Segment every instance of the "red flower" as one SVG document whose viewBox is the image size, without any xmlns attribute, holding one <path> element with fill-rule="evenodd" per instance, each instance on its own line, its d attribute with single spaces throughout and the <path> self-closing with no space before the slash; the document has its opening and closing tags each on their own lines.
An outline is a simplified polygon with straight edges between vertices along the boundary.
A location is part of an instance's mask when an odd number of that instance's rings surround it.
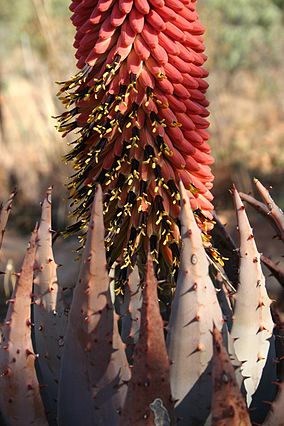
<svg viewBox="0 0 284 426">
<path fill-rule="evenodd" d="M 127 268 L 135 263 L 137 254 L 150 240 L 151 252 L 161 268 L 173 271 L 178 262 L 180 236 L 177 222 L 180 198 L 178 184 L 181 179 L 190 195 L 192 206 L 196 211 L 197 219 L 205 231 L 211 217 L 209 212 L 213 209 L 211 192 L 213 177 L 209 166 L 213 162 L 208 144 L 207 100 L 205 94 L 208 85 L 204 79 L 208 75 L 202 66 L 206 59 L 202 35 L 204 30 L 198 19 L 194 0 L 73 0 L 71 7 L 73 13 L 72 20 L 77 29 L 74 46 L 77 50 L 76 55 L 81 72 L 64 85 L 61 91 L 63 101 L 70 109 L 60 117 L 60 128 L 65 134 L 74 129 L 78 130 L 80 135 L 67 159 L 73 161 L 76 172 L 70 186 L 77 208 L 78 221 L 73 230 L 87 222 L 96 182 L 101 183 L 105 196 L 105 221 L 107 232 L 106 243 L 109 266 L 119 258 Z"/>
</svg>

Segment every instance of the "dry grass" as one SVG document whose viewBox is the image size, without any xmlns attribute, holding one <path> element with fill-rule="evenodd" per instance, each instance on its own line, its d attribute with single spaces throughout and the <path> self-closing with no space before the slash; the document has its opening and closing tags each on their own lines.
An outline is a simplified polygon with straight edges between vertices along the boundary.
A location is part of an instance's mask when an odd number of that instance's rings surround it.
<svg viewBox="0 0 284 426">
<path fill-rule="evenodd" d="M 35 82 L 19 77 L 8 81 L 3 103 L 4 135 L 2 139 L 0 180 L 2 188 L 7 190 L 13 182 L 30 199 L 37 199 L 42 191 L 41 182 L 50 179 L 55 184 L 62 180 L 62 176 L 53 176 L 54 171 L 60 168 L 56 165 L 62 163 L 61 158 L 65 149 L 65 145 L 60 139 L 54 127 L 56 122 L 51 118 L 56 112 L 50 84 L 46 74 L 39 73 Z"/>
<path fill-rule="evenodd" d="M 211 101 L 211 118 L 212 146 L 218 161 L 223 161 L 227 164 L 238 164 L 243 163 L 248 170 L 259 170 L 262 174 L 269 175 L 283 171 L 284 161 L 284 126 L 283 122 L 284 114 L 284 104 L 282 95 L 284 87 L 276 72 L 275 78 L 280 87 L 272 88 L 259 76 L 246 72 L 238 72 L 230 82 L 230 88 L 222 87 L 218 76 L 212 73 L 211 80 L 211 89 L 209 93 Z"/>
</svg>

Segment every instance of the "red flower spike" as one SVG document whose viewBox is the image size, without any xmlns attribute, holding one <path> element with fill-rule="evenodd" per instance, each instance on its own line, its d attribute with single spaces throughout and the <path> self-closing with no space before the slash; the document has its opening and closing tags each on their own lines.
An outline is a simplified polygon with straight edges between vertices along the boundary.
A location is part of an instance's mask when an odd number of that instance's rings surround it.
<svg viewBox="0 0 284 426">
<path fill-rule="evenodd" d="M 81 71 L 60 89 L 60 98 L 68 109 L 59 119 L 59 130 L 65 134 L 76 129 L 79 134 L 74 147 L 66 158 L 73 161 L 75 170 L 70 185 L 71 194 L 77 207 L 75 211 L 78 221 L 69 231 L 76 231 L 87 223 L 94 194 L 96 181 L 100 183 L 105 194 L 104 214 L 107 233 L 106 244 L 109 267 L 116 260 L 122 262 L 126 275 L 134 264 L 140 247 L 145 250 L 150 240 L 151 251 L 154 260 L 160 264 L 160 271 L 173 274 L 178 264 L 180 237 L 177 222 L 180 198 L 178 184 L 180 179 L 190 194 L 191 203 L 205 232 L 210 228 L 212 201 L 211 189 L 213 178 L 209 165 L 213 162 L 207 142 L 208 112 L 205 94 L 208 84 L 203 80 L 209 74 L 202 67 L 206 59 L 202 36 L 204 30 L 199 21 L 195 1 L 167 0 L 73 0 L 70 8 L 73 12 L 72 21 L 76 28 L 75 43 L 77 64 Z"/>
</svg>

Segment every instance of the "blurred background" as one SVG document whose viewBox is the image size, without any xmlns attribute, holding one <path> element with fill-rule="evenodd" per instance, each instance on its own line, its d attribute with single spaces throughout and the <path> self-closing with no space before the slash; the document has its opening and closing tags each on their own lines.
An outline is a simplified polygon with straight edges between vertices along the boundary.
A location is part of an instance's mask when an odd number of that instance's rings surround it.
<svg viewBox="0 0 284 426">
<path fill-rule="evenodd" d="M 284 206 L 284 55 L 284 0 L 199 0 L 199 11 L 202 20 L 207 29 L 206 38 L 210 89 L 208 94 L 211 114 L 211 144 L 216 161 L 214 166 L 215 180 L 215 203 L 217 211 L 223 221 L 229 222 L 228 226 L 235 234 L 235 222 L 231 197 L 228 191 L 233 181 L 241 191 L 254 192 L 250 178 L 257 176 L 268 186 L 272 185 L 272 194 L 280 206 Z M 68 149 L 66 140 L 62 140 L 55 130 L 55 120 L 51 118 L 63 110 L 56 98 L 57 86 L 54 82 L 64 80 L 75 72 L 75 63 L 73 59 L 73 28 L 70 22 L 69 0 L 0 0 L 0 56 L 0 200 L 6 199 L 11 189 L 16 186 L 18 190 L 14 211 L 5 241 L 6 255 L 1 260 L 0 271 L 10 258 L 16 267 L 26 245 L 21 243 L 39 216 L 40 202 L 48 185 L 54 185 L 54 228 L 61 230 L 65 227 L 68 205 L 65 183 L 70 172 L 61 157 Z M 265 226 L 259 217 L 250 211 L 260 248 L 276 260 L 283 261 L 281 249 L 277 242 L 271 245 L 273 232 Z M 61 246 L 58 262 L 64 263 L 64 251 Z"/>
</svg>

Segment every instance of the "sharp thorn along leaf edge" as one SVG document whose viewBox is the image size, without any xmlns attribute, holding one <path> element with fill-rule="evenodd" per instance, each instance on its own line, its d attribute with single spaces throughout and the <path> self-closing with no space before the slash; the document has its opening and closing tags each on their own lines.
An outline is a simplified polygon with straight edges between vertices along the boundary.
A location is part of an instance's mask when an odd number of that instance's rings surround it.
<svg viewBox="0 0 284 426">
<path fill-rule="evenodd" d="M 163 321 L 161 317 L 159 306 L 157 290 L 157 281 L 154 272 L 154 268 L 150 253 L 149 251 L 148 256 L 146 274 L 146 279 L 144 285 L 139 338 L 134 350 L 134 359 L 131 378 L 128 385 L 127 395 L 120 423 L 121 426 L 144 425 L 153 425 L 155 417 L 160 415 L 155 412 L 154 408 L 158 399 L 165 410 L 165 419 L 168 423 L 168 425 L 173 424 L 174 417 L 173 402 L 171 396 L 169 373 L 170 365 L 165 344 Z"/>
<path fill-rule="evenodd" d="M 209 265 L 202 241 L 201 232 L 196 223 L 190 204 L 190 200 L 182 183 L 180 184 L 182 201 L 181 216 L 181 233 L 183 244 L 181 255 L 181 265 L 179 271 L 176 289 L 172 304 L 167 343 L 169 356 L 171 363 L 171 384 L 173 396 L 176 401 L 176 411 L 179 417 L 183 419 L 179 424 L 183 425 L 192 424 L 196 422 L 202 423 L 209 415 L 211 394 L 207 391 L 211 389 L 210 362 L 213 352 L 211 331 L 212 332 L 214 322 L 218 328 L 222 329 L 222 313 L 217 298 L 215 288 L 208 273 Z M 187 410 L 190 405 L 192 410 Z M 208 407 L 207 411 L 203 407 Z"/>
<path fill-rule="evenodd" d="M 244 206 L 236 189 L 234 187 L 233 191 L 236 209 L 237 213 L 238 227 L 240 235 L 240 261 L 239 284 L 238 292 L 235 296 L 235 300 L 234 319 L 231 334 L 234 340 L 234 346 L 238 359 L 243 362 L 241 369 L 242 374 L 244 378 L 244 384 L 247 394 L 247 399 L 250 405 L 252 396 L 255 392 L 261 379 L 262 371 L 265 365 L 273 333 L 274 326 L 270 310 L 270 306 L 272 302 L 268 297 L 265 284 L 265 278 L 262 271 L 259 252 L 258 252 L 252 230 L 247 217 Z M 250 309 L 246 308 L 250 305 Z"/>
<path fill-rule="evenodd" d="M 57 266 L 54 259 L 52 244 L 52 225 L 51 221 L 52 211 L 52 188 L 49 188 L 42 204 L 42 213 L 39 225 L 36 248 L 35 264 L 34 267 L 35 271 L 33 283 L 33 294 L 32 317 L 33 323 L 32 334 L 35 350 L 38 355 L 37 366 L 42 395 L 43 397 L 48 418 L 49 424 L 56 425 L 57 400 L 60 366 L 60 362 L 63 351 L 64 338 L 67 321 L 63 299 L 63 291 L 59 286 L 57 276 Z"/>
<path fill-rule="evenodd" d="M 236 380 L 235 371 L 232 364 L 223 342 L 222 335 L 216 326 L 214 324 L 213 333 L 213 345 L 214 349 L 213 362 L 213 369 L 212 373 L 213 379 L 212 419 L 212 426 L 230 425 L 231 426 L 250 426 L 251 424 L 247 407 Z"/>
<path fill-rule="evenodd" d="M 36 248 L 36 242 L 38 229 L 36 228 L 32 235 L 31 240 L 24 259 L 22 269 L 17 281 L 12 298 L 10 302 L 3 329 L 3 333 L 0 351 L 0 368 L 1 374 L 0 379 L 1 383 L 0 400 L 0 411 L 2 419 L 5 425 L 18 426 L 25 424 L 33 424 L 48 425 L 42 400 L 40 394 L 40 389 L 35 368 L 35 363 L 37 356 L 34 351 L 31 336 L 31 298 L 34 267 Z"/>
<path fill-rule="evenodd" d="M 126 384 L 130 378 L 130 372 L 123 344 L 118 331 L 117 317 L 114 311 L 111 296 L 105 254 L 102 191 L 98 186 L 92 210 L 88 234 L 78 281 L 74 292 L 66 334 L 59 389 L 59 401 L 58 410 L 59 424 L 69 426 L 80 424 L 82 418 L 86 418 L 84 425 L 118 424 L 120 413 L 123 407 L 127 389 Z"/>
<path fill-rule="evenodd" d="M 5 204 L 3 206 L 1 203 L 0 208 L 0 250 L 1 248 L 2 244 L 6 227 L 8 221 L 12 206 L 14 198 L 16 194 L 15 190 L 14 192 L 12 192 L 9 198 Z"/>
</svg>

